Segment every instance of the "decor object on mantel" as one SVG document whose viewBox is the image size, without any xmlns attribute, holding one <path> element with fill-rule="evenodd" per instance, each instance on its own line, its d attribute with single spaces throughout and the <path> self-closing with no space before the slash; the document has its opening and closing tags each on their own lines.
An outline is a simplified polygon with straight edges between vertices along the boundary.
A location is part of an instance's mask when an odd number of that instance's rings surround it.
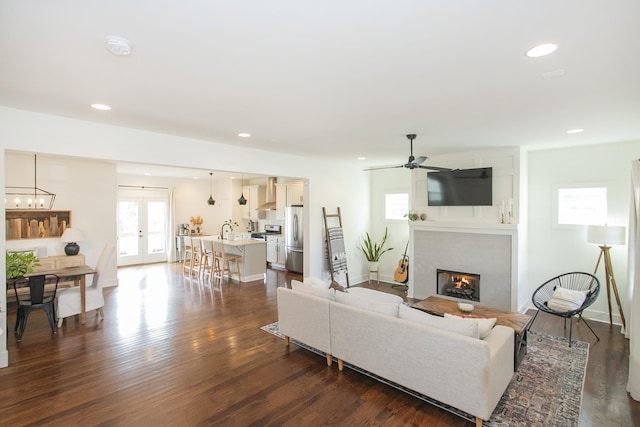
<svg viewBox="0 0 640 427">
<path fill-rule="evenodd" d="M 18 278 L 33 272 L 33 267 L 36 267 L 40 265 L 38 258 L 33 252 L 29 251 L 27 252 L 18 252 L 6 253 L 5 259 L 6 265 L 6 279 Z"/>
<path fill-rule="evenodd" d="M 207 204 L 211 206 L 215 205 L 215 201 L 212 196 L 212 172 L 209 173 L 210 177 L 210 196 L 208 200 L 207 199 Z"/>
<path fill-rule="evenodd" d="M 56 195 L 50 192 L 37 187 L 37 155 L 34 154 L 34 183 L 33 187 L 9 186 L 5 186 L 5 209 L 34 210 L 52 210 Z"/>
<path fill-rule="evenodd" d="M 596 274 L 601 260 L 604 258 L 605 275 L 607 288 L 607 295 L 610 325 L 612 325 L 611 296 L 610 295 L 612 288 L 616 300 L 623 327 L 626 331 L 626 323 L 613 271 L 610 255 L 610 245 L 624 245 L 626 242 L 626 228 L 623 226 L 603 226 L 589 225 L 587 229 L 587 242 L 599 244 L 600 252 L 594 271 L 594 275 Z"/>
<path fill-rule="evenodd" d="M 393 250 L 393 248 L 384 248 L 388 238 L 388 228 L 385 228 L 385 233 L 380 242 L 379 243 L 372 240 L 372 239 L 368 232 L 366 232 L 361 244 L 357 247 L 364 255 L 366 259 L 369 263 L 369 267 L 370 271 L 377 271 L 378 263 L 382 255 L 386 252 Z"/>
<path fill-rule="evenodd" d="M 75 228 L 67 228 L 64 232 L 61 238 L 61 242 L 67 243 L 64 249 L 67 256 L 74 256 L 79 254 L 80 248 L 77 242 L 84 240 L 84 236 L 80 230 Z"/>
</svg>

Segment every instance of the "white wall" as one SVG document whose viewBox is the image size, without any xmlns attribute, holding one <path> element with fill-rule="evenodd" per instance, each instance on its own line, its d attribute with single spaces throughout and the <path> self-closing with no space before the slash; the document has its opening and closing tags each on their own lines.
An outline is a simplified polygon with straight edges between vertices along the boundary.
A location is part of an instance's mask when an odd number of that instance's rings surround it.
<svg viewBox="0 0 640 427">
<path fill-rule="evenodd" d="M 577 230 L 554 228 L 552 222 L 552 198 L 554 185 L 584 183 L 609 185 L 608 202 L 608 225 L 618 225 L 627 226 L 629 209 L 631 161 L 640 157 L 640 141 L 627 142 L 529 152 L 528 177 L 529 204 L 528 213 L 528 280 L 525 285 L 530 296 L 536 288 L 547 280 L 559 274 L 574 271 L 581 271 L 593 273 L 599 252 L 598 245 L 586 242 L 586 231 L 584 227 Z M 613 268 L 623 307 L 626 305 L 627 289 L 627 246 L 613 246 L 611 253 Z M 589 317 L 608 321 L 608 312 L 603 265 L 601 264 L 597 275 L 600 280 L 602 288 L 598 300 L 585 315 Z M 615 323 L 621 324 L 615 300 L 612 300 L 612 309 Z"/>
<path fill-rule="evenodd" d="M 379 241 L 384 234 L 385 226 L 389 231 L 388 247 L 394 249 L 382 256 L 379 266 L 380 281 L 394 283 L 394 273 L 403 254 L 409 237 L 409 228 L 407 224 L 407 219 L 399 221 L 386 221 L 384 217 L 385 201 L 385 193 L 406 193 L 411 195 L 411 171 L 403 168 L 370 171 L 371 192 L 370 197 L 371 210 L 370 225 L 366 228 L 372 238 Z M 358 254 L 364 261 L 364 254 Z"/>
<path fill-rule="evenodd" d="M 193 139 L 95 123 L 0 107 L 0 151 L 4 157 L 4 150 L 18 150 L 109 161 L 123 161 L 196 168 L 206 170 L 244 171 L 262 175 L 299 177 L 305 179 L 305 214 L 309 216 L 305 222 L 305 235 L 309 237 L 305 242 L 305 275 L 325 276 L 324 236 L 322 214 L 323 205 L 332 213 L 339 206 L 342 212 L 351 283 L 355 283 L 366 275 L 366 267 L 356 249 L 357 238 L 367 230 L 365 218 L 369 218 L 369 177 L 355 161 L 331 162 Z M 0 328 L 6 328 L 6 301 L 2 296 L 0 320 Z M 6 340 L 0 343 L 0 366 L 6 365 Z M 6 249 L 4 227 L 0 234 L 1 249 Z M 111 186 L 116 187 L 115 172 Z M 115 211 L 111 220 L 115 223 Z"/>
</svg>

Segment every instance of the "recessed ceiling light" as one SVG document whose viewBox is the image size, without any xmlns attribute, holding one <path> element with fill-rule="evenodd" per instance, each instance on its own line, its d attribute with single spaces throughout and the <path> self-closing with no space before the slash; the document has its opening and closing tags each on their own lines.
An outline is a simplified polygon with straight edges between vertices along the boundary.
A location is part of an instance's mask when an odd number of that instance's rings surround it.
<svg viewBox="0 0 640 427">
<path fill-rule="evenodd" d="M 151 176 L 151 173 L 144 173 L 145 176 Z"/>
<path fill-rule="evenodd" d="M 196 176 L 195 176 L 191 178 L 195 179 L 194 180 L 200 179 Z"/>
<path fill-rule="evenodd" d="M 555 44 L 547 43 L 549 44 L 542 44 L 535 47 L 527 51 L 526 56 L 533 58 L 541 57 L 549 54 L 557 50 L 558 46 Z"/>
<path fill-rule="evenodd" d="M 362 157 L 357 157 L 357 160 L 364 160 L 367 158 L 365 157 L 360 156 Z"/>
<path fill-rule="evenodd" d="M 580 133 L 584 131 L 584 129 L 578 128 L 576 129 L 572 129 L 567 131 L 567 134 L 571 134 Z"/>
<path fill-rule="evenodd" d="M 247 138 L 251 136 L 249 133 L 239 133 L 238 136 L 243 138 Z"/>
<path fill-rule="evenodd" d="M 111 107 L 109 106 L 104 104 L 94 103 L 95 104 L 91 104 L 91 107 L 98 110 L 106 111 L 111 110 Z"/>
<path fill-rule="evenodd" d="M 117 56 L 127 56 L 131 54 L 132 48 L 132 43 L 126 39 L 121 37 L 113 36 L 107 36 L 105 42 L 107 50 Z"/>
</svg>

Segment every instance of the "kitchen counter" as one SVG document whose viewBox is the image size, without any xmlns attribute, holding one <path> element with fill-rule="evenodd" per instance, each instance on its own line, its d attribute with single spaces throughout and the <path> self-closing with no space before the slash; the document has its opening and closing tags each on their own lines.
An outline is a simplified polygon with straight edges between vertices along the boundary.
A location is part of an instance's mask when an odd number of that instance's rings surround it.
<svg viewBox="0 0 640 427">
<path fill-rule="evenodd" d="M 202 241 L 223 241 L 225 253 L 232 255 L 239 255 L 242 257 L 239 264 L 240 270 L 240 282 L 246 282 L 260 280 L 264 280 L 266 271 L 266 242 L 252 239 L 222 240 L 217 236 L 200 237 Z"/>
</svg>

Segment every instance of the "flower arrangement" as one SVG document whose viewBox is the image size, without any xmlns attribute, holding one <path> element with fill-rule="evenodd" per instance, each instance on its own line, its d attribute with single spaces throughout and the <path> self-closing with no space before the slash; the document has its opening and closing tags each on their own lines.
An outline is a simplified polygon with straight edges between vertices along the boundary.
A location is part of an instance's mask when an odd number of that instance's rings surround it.
<svg viewBox="0 0 640 427">
<path fill-rule="evenodd" d="M 229 231 L 233 231 L 234 225 L 235 227 L 239 226 L 238 222 L 231 220 L 233 219 L 229 219 L 225 221 L 224 221 L 223 225 L 227 225 L 229 227 Z"/>
<path fill-rule="evenodd" d="M 198 226 L 203 224 L 203 219 L 201 216 L 197 216 L 195 217 L 191 216 L 190 218 L 190 222 L 195 226 Z"/>
</svg>

